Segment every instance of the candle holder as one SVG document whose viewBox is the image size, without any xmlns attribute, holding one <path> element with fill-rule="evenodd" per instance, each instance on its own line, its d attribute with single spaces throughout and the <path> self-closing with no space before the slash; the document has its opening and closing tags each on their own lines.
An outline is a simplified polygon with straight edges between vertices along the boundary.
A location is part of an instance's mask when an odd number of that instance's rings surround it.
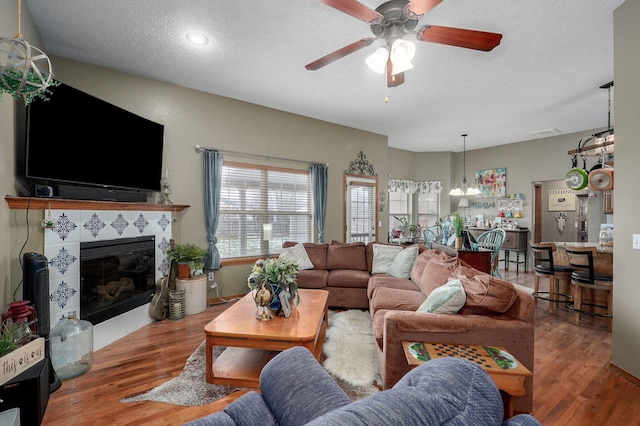
<svg viewBox="0 0 640 426">
<path fill-rule="evenodd" d="M 57 221 L 56 219 L 52 217 L 51 210 L 51 204 L 49 203 L 48 211 L 48 215 L 41 221 L 41 226 L 46 229 L 51 229 L 56 227 L 57 225 Z"/>
<path fill-rule="evenodd" d="M 169 197 L 172 193 L 172 190 L 170 186 L 169 171 L 168 169 L 164 169 L 162 175 L 161 182 L 161 193 L 162 195 L 161 204 L 173 204 Z"/>
<path fill-rule="evenodd" d="M 185 290 L 171 290 L 169 293 L 169 301 L 168 299 L 169 307 L 169 313 L 170 319 L 182 319 L 186 316 Z"/>
</svg>

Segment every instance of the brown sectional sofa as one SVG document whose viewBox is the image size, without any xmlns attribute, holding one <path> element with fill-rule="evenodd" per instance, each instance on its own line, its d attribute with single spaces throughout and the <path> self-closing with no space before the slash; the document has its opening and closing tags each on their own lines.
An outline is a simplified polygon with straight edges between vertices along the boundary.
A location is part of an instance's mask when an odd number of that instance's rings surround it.
<svg viewBox="0 0 640 426">
<path fill-rule="evenodd" d="M 361 242 L 347 244 L 334 241 L 330 243 L 302 243 L 313 265 L 313 269 L 299 271 L 297 278 L 299 288 L 322 289 L 329 291 L 328 303 L 330 307 L 368 309 L 369 305 L 367 294 L 367 287 L 371 274 L 373 258 L 373 243 L 366 244 Z M 283 248 L 293 247 L 298 243 L 288 241 L 283 244 Z"/>
<path fill-rule="evenodd" d="M 402 347 L 402 341 L 418 341 L 461 344 L 481 344 L 504 347 L 532 372 L 534 368 L 534 330 L 535 308 L 533 297 L 513 284 L 472 268 L 463 261 L 442 252 L 421 247 L 411 270 L 410 279 L 403 279 L 383 274 L 371 274 L 373 258 L 373 244 L 356 243 L 348 244 L 334 242 L 330 244 L 304 243 L 305 249 L 315 268 L 298 272 L 298 284 L 300 288 L 321 288 L 329 291 L 329 305 L 333 307 L 368 309 L 372 318 L 381 378 L 385 389 L 392 387 L 409 369 Z M 433 290 L 453 279 L 460 279 L 466 294 L 466 303 L 456 314 L 429 313 L 417 311 Z M 514 398 L 514 412 L 532 412 L 533 377 L 525 379 L 526 396 Z M 291 247 L 297 243 L 287 242 L 282 247 Z"/>
</svg>

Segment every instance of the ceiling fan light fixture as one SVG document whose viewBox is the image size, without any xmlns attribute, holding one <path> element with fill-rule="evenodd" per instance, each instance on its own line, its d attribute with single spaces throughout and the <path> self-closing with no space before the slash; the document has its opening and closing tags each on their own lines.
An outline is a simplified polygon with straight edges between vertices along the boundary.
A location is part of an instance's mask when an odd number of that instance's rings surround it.
<svg viewBox="0 0 640 426">
<path fill-rule="evenodd" d="M 413 68 L 411 61 L 415 55 L 415 45 L 408 41 L 401 39 L 396 39 L 391 46 L 391 51 L 389 57 L 392 64 L 392 74 L 397 74 Z"/>
<path fill-rule="evenodd" d="M 365 59 L 366 64 L 374 71 L 380 74 L 384 74 L 389 56 L 389 53 L 386 47 L 381 47 L 372 54 Z"/>
</svg>

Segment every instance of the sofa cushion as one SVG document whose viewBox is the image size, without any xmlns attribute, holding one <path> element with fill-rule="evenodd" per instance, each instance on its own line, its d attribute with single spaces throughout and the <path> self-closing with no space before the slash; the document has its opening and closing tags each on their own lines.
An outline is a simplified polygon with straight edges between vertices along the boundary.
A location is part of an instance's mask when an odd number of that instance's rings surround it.
<svg viewBox="0 0 640 426">
<path fill-rule="evenodd" d="M 416 311 L 421 304 L 425 301 L 426 297 L 422 292 L 402 289 L 395 289 L 384 287 L 378 287 L 373 291 L 369 306 L 372 314 L 382 309 L 400 310 L 411 311 Z"/>
<path fill-rule="evenodd" d="M 370 277 L 368 282 L 367 289 L 367 297 L 370 299 L 375 288 L 380 287 L 386 287 L 390 288 L 410 290 L 415 291 L 420 291 L 416 284 L 411 280 L 402 279 L 398 278 L 385 274 L 375 274 Z"/>
<path fill-rule="evenodd" d="M 449 281 L 449 277 L 458 264 L 457 258 L 446 255 L 435 255 L 426 265 L 420 278 L 418 285 L 422 292 L 427 296 L 436 288 L 439 287 Z"/>
<path fill-rule="evenodd" d="M 327 284 L 327 278 L 330 271 L 324 270 L 319 270 L 313 269 L 307 270 L 299 271 L 296 276 L 299 288 L 314 289 L 322 289 L 326 288 Z"/>
<path fill-rule="evenodd" d="M 370 277 L 369 271 L 352 270 L 346 269 L 329 270 L 326 282 L 328 287 L 334 287 L 361 288 L 366 288 Z"/>
<path fill-rule="evenodd" d="M 418 283 L 424 270 L 428 262 L 436 255 L 436 251 L 431 249 L 427 249 L 419 254 L 416 259 L 413 266 L 410 277 L 414 282 Z"/>
<path fill-rule="evenodd" d="M 375 243 L 370 245 L 372 246 L 372 251 L 373 255 L 372 260 L 371 273 L 375 274 L 378 273 L 386 273 L 399 253 L 403 251 L 403 247 L 398 245 L 392 245 Z"/>
<path fill-rule="evenodd" d="M 451 279 L 460 279 L 466 294 L 466 303 L 458 313 L 467 315 L 476 314 L 501 314 L 506 312 L 514 303 L 519 296 L 513 284 L 510 282 L 496 278 L 489 274 L 483 273 L 469 267 L 460 266 L 455 269 L 451 275 Z"/>
<path fill-rule="evenodd" d="M 365 243 L 361 242 L 347 243 L 341 243 L 336 241 L 332 241 L 327 250 L 327 265 L 326 269 L 332 270 L 337 269 L 344 269 L 368 271 L 365 250 Z"/>
<path fill-rule="evenodd" d="M 327 255 L 328 243 L 320 243 L 304 242 L 303 245 L 311 262 L 314 266 L 314 269 L 322 270 L 327 268 Z M 290 241 L 285 241 L 282 246 L 284 248 L 294 247 L 298 243 Z"/>
<path fill-rule="evenodd" d="M 299 243 L 294 246 L 282 249 L 279 255 L 279 259 L 284 259 L 297 264 L 300 270 L 314 269 L 314 266 L 309 257 L 303 243 Z"/>
<path fill-rule="evenodd" d="M 460 280 L 458 279 L 454 279 L 439 287 L 433 290 L 427 298 L 416 311 L 420 312 L 439 313 L 448 314 L 455 314 L 463 307 L 466 301 L 466 294 Z"/>
<path fill-rule="evenodd" d="M 418 253 L 418 246 L 414 245 L 405 249 L 398 253 L 398 254 L 388 269 L 387 274 L 398 278 L 409 279 L 412 268 Z"/>
<path fill-rule="evenodd" d="M 432 360 L 417 367 L 406 374 L 393 388 L 380 392 L 337 409 L 313 420 L 307 426 L 347 425 L 501 425 L 504 413 L 501 395 L 494 381 L 481 367 L 467 360 L 451 357 Z"/>
</svg>

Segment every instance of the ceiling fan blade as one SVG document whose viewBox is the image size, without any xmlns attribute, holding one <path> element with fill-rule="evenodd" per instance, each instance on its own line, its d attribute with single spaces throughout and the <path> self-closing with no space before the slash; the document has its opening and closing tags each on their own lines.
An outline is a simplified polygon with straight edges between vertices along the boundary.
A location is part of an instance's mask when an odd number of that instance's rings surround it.
<svg viewBox="0 0 640 426">
<path fill-rule="evenodd" d="M 308 70 L 316 70 L 329 64 L 341 58 L 357 51 L 373 43 L 376 38 L 374 37 L 371 37 L 362 39 L 343 47 L 320 58 L 304 66 Z"/>
<path fill-rule="evenodd" d="M 416 15 L 420 16 L 425 14 L 430 11 L 442 2 L 442 0 L 411 0 L 406 6 L 410 12 Z"/>
<path fill-rule="evenodd" d="M 355 0 L 319 0 L 323 3 L 334 8 L 350 15 L 367 23 L 371 23 L 377 20 L 383 20 L 383 15 L 363 4 Z"/>
<path fill-rule="evenodd" d="M 484 51 L 490 51 L 494 48 L 499 45 L 502 38 L 502 34 L 448 27 L 425 25 L 418 30 L 417 34 L 417 38 L 423 41 L 449 45 L 466 48 Z"/>
<path fill-rule="evenodd" d="M 398 73 L 394 75 L 391 74 L 392 70 L 392 64 L 390 60 L 390 58 L 387 62 L 386 70 L 387 80 L 387 87 L 396 87 L 404 83 L 405 79 L 404 78 L 404 72 Z"/>
</svg>

